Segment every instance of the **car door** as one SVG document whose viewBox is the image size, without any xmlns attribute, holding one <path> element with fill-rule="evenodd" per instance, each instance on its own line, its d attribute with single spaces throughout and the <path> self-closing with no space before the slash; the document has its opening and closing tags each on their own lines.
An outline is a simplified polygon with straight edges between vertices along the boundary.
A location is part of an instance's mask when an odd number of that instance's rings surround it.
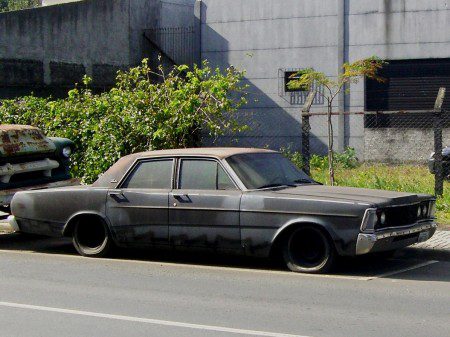
<svg viewBox="0 0 450 337">
<path fill-rule="evenodd" d="M 107 200 L 107 216 L 112 226 L 112 230 L 120 243 L 128 244 L 149 245 L 168 244 L 168 196 L 172 189 L 173 180 L 174 158 L 163 158 L 161 159 L 141 160 L 136 163 L 122 182 L 117 189 L 109 190 Z"/>
<path fill-rule="evenodd" d="M 222 250 L 233 250 L 241 248 L 240 226 L 239 221 L 240 202 L 242 193 L 224 169 L 218 160 L 205 158 L 179 158 L 178 163 L 176 188 L 169 195 L 170 204 L 169 209 L 169 233 L 171 245 L 180 246 L 204 247 Z"/>
</svg>

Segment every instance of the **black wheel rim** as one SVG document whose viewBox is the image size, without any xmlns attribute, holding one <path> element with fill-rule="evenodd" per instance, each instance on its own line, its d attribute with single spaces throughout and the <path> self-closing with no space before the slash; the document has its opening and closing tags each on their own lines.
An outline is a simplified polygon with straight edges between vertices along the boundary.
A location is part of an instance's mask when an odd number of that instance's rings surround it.
<svg viewBox="0 0 450 337">
<path fill-rule="evenodd" d="M 326 238 L 319 230 L 312 228 L 306 228 L 297 230 L 293 233 L 289 241 L 289 254 L 292 262 L 301 268 L 310 269 L 317 268 L 326 263 L 329 253 L 329 246 Z"/>
<path fill-rule="evenodd" d="M 89 223 L 91 224 L 78 226 L 77 229 L 76 238 L 79 245 L 84 251 L 94 251 L 100 249 L 104 244 L 107 238 L 107 233 L 105 227 L 100 223 Z"/>
</svg>

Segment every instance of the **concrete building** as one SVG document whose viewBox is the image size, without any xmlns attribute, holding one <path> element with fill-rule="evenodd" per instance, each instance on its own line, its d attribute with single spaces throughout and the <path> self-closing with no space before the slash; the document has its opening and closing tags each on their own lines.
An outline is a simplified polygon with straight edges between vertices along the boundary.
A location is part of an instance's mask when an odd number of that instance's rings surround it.
<svg viewBox="0 0 450 337">
<path fill-rule="evenodd" d="M 0 74 L 0 96 L 14 95 L 20 92 L 19 88 L 30 88 L 30 83 L 38 82 L 47 87 L 73 84 L 84 73 L 92 74 L 98 86 L 110 84 L 116 69 L 138 63 L 145 55 L 154 58 L 161 50 L 175 63 L 207 59 L 214 65 L 224 67 L 232 65 L 246 70 L 246 80 L 250 87 L 249 104 L 240 111 L 251 128 L 249 132 L 238 136 L 240 145 L 283 147 L 299 148 L 301 143 L 300 108 L 306 93 L 289 91 L 285 86 L 287 77 L 299 68 L 312 67 L 330 76 L 337 76 L 343 63 L 375 55 L 390 62 L 382 74 L 389 80 L 381 86 L 365 80 L 351 86 L 349 94 L 340 96 L 335 107 L 339 111 L 431 109 L 439 86 L 450 86 L 450 3 L 445 0 L 205 0 L 87 0 L 69 4 L 0 15 L 0 67 L 5 75 Z M 424 160 L 432 150 L 432 131 L 427 115 L 398 120 L 341 116 L 335 119 L 336 143 L 340 149 L 346 146 L 353 146 L 362 160 Z M 324 118 L 315 116 L 312 120 L 312 147 L 317 153 L 326 150 L 326 126 Z M 324 111 L 324 101 L 316 98 L 312 111 Z M 234 144 L 235 134 L 219 139 L 219 144 Z M 180 28 L 186 29 L 187 39 L 173 33 Z M 449 120 L 443 138 L 450 144 Z M 450 109 L 450 98 L 444 104 Z"/>
<path fill-rule="evenodd" d="M 363 81 L 351 87 L 350 94 L 336 101 L 336 109 L 351 111 L 373 110 L 432 109 L 439 85 L 445 85 L 450 89 L 450 2 L 441 0 L 266 0 L 203 0 L 202 19 L 202 58 L 224 66 L 231 64 L 246 70 L 246 76 L 252 92 L 249 105 L 243 109 L 251 126 L 251 131 L 240 137 L 241 144 L 263 146 L 267 144 L 274 148 L 292 144 L 293 148 L 299 148 L 301 131 L 299 104 L 304 103 L 302 93 L 289 92 L 285 87 L 285 75 L 300 68 L 312 67 L 330 76 L 337 76 L 343 62 L 350 62 L 374 55 L 391 62 L 384 74 L 390 80 L 383 86 L 374 88 Z M 422 121 L 431 119 L 426 116 L 405 121 L 391 128 L 373 125 L 362 117 L 342 118 L 334 122 L 336 134 L 335 145 L 356 147 L 360 158 L 379 160 L 418 160 L 424 160 L 432 150 L 432 129 Z M 314 150 L 322 153 L 326 148 L 326 126 L 325 117 L 313 117 L 311 121 L 313 137 L 311 145 Z M 312 111 L 325 111 L 323 101 L 316 100 Z M 445 142 L 450 145 L 450 132 L 448 127 L 444 133 Z M 450 109 L 450 99 L 446 99 L 446 107 Z M 221 140 L 228 144 L 231 138 Z"/>
</svg>

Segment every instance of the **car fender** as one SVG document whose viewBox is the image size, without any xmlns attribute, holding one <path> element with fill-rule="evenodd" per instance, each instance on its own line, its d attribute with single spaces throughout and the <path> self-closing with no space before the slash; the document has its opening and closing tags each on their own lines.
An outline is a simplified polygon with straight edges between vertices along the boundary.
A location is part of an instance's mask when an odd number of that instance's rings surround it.
<svg viewBox="0 0 450 337">
<path fill-rule="evenodd" d="M 321 218 L 310 216 L 305 215 L 291 219 L 277 230 L 274 235 L 271 243 L 272 247 L 276 241 L 280 238 L 280 235 L 294 226 L 303 225 L 312 225 L 320 227 L 328 233 L 334 243 L 339 254 L 344 253 L 342 248 L 345 243 L 342 237 L 338 235 L 334 229 L 332 224 L 328 222 Z"/>
</svg>

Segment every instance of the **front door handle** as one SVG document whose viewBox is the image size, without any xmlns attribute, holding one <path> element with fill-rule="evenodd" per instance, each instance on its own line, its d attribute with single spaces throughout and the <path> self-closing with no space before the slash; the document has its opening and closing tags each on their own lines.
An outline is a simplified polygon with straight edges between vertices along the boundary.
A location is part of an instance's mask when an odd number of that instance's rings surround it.
<svg viewBox="0 0 450 337">
<path fill-rule="evenodd" d="M 191 202 L 191 197 L 190 199 L 189 195 L 180 193 L 181 194 L 176 193 L 174 194 L 173 195 L 174 199 L 175 199 L 180 202 L 184 203 L 188 203 Z"/>
<path fill-rule="evenodd" d="M 116 201 L 116 202 L 120 203 L 128 201 L 127 197 L 124 195 L 122 191 L 112 191 L 108 193 L 109 197 L 110 197 Z"/>
</svg>

